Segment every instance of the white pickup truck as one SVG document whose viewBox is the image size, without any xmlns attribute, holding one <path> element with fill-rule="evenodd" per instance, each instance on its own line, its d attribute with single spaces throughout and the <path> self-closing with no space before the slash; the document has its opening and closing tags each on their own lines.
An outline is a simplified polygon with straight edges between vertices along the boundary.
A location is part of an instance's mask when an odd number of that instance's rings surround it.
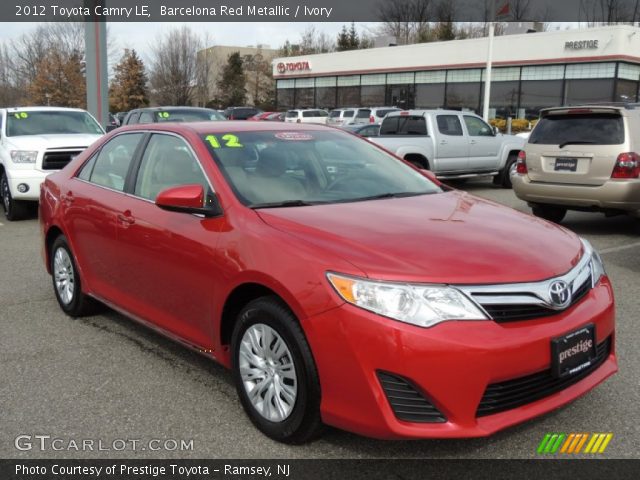
<svg viewBox="0 0 640 480">
<path fill-rule="evenodd" d="M 458 179 L 479 176 L 493 176 L 495 184 L 510 188 L 511 184 L 509 171 L 515 164 L 519 151 L 523 149 L 526 140 L 515 136 L 498 134 L 481 117 L 469 112 L 442 110 L 411 110 L 389 113 L 382 121 L 379 137 L 372 137 L 368 139 L 421 168 L 430 170 L 440 179 Z"/>
<path fill-rule="evenodd" d="M 79 109 L 52 107 L 18 107 L 0 109 L 0 192 L 5 213 L 7 220 L 18 220 L 26 215 L 29 204 L 39 200 L 40 185 L 47 175 L 64 167 L 72 159 L 105 133 L 97 121 L 86 111 Z"/>
</svg>

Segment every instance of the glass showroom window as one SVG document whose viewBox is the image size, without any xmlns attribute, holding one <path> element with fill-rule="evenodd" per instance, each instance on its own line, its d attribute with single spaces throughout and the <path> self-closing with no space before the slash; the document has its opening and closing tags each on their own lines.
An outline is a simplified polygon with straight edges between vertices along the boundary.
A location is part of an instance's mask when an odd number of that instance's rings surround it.
<svg viewBox="0 0 640 480">
<path fill-rule="evenodd" d="M 443 108 L 445 105 L 445 93 L 446 71 L 427 71 L 425 72 L 416 72 L 415 80 L 416 84 L 415 91 L 415 104 L 416 108 Z"/>
<path fill-rule="evenodd" d="M 316 88 L 316 101 L 315 107 L 319 108 L 332 109 L 336 107 L 336 97 L 337 93 L 336 84 L 336 77 L 318 77 L 315 82 Z"/>
<path fill-rule="evenodd" d="M 520 92 L 518 81 L 498 81 L 491 84 L 490 101 L 490 118 L 498 118 L 505 119 L 509 117 L 513 118 L 517 118 L 517 109 Z M 482 84 L 481 99 L 481 105 L 483 104 L 484 94 L 484 84 Z"/>
<path fill-rule="evenodd" d="M 517 118 L 524 118 L 531 120 L 538 118 L 540 110 L 543 108 L 562 105 L 563 101 L 563 80 L 534 80 L 530 81 L 521 81 L 520 108 Z"/>
<path fill-rule="evenodd" d="M 363 85 L 361 88 L 361 99 L 362 105 L 367 106 L 385 106 L 385 85 Z"/>
<path fill-rule="evenodd" d="M 466 109 L 474 111 L 478 114 L 480 107 L 480 94 L 481 86 L 479 82 L 475 82 L 473 83 L 450 83 L 447 85 L 446 98 L 446 107 L 456 109 Z"/>
<path fill-rule="evenodd" d="M 276 84 L 277 93 L 277 105 L 279 109 L 283 110 L 292 109 L 294 106 L 295 80 L 278 80 Z"/>
<path fill-rule="evenodd" d="M 360 75 L 353 75 L 351 76 L 339 76 L 337 79 L 338 90 L 337 107 L 355 107 L 360 106 Z"/>
<path fill-rule="evenodd" d="M 622 80 L 620 78 L 617 82 L 616 87 L 615 102 L 634 102 L 638 101 L 638 82 L 629 80 Z"/>
<path fill-rule="evenodd" d="M 314 105 L 314 88 L 296 88 L 295 93 L 295 104 L 296 108 L 312 108 Z"/>
<path fill-rule="evenodd" d="M 411 109 L 415 107 L 415 92 L 413 84 L 408 84 L 404 85 L 387 85 L 386 92 L 385 105 L 398 107 L 404 109 Z"/>
<path fill-rule="evenodd" d="M 611 101 L 613 96 L 614 83 L 614 79 L 576 79 L 572 80 L 566 80 L 565 101 L 565 105 L 575 105 L 598 102 Z"/>
</svg>

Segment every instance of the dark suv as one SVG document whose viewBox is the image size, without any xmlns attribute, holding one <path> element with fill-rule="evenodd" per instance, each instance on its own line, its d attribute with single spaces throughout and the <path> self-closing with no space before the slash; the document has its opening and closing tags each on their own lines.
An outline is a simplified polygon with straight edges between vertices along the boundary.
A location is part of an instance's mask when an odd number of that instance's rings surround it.
<svg viewBox="0 0 640 480">
<path fill-rule="evenodd" d="M 262 113 L 262 110 L 254 107 L 248 107 L 229 107 L 224 111 L 224 115 L 227 119 L 232 120 L 246 120 L 258 114 Z"/>
<path fill-rule="evenodd" d="M 206 108 L 182 106 L 172 107 L 153 107 L 136 109 L 129 112 L 122 123 L 122 125 L 144 124 L 150 123 L 169 122 L 188 122 L 211 121 L 220 121 L 225 119 L 220 113 L 215 110 Z"/>
</svg>

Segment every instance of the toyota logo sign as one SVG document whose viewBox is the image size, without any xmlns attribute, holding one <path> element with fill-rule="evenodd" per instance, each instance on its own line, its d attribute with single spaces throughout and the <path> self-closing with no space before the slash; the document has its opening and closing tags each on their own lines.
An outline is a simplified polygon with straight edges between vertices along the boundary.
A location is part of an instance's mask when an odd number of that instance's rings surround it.
<svg viewBox="0 0 640 480">
<path fill-rule="evenodd" d="M 278 73 L 282 74 L 286 72 L 303 71 L 307 71 L 311 70 L 310 62 L 306 61 L 302 61 L 298 62 L 289 62 L 287 63 L 283 62 L 279 62 L 276 66 Z"/>
<path fill-rule="evenodd" d="M 552 305 L 557 308 L 563 308 L 569 305 L 571 301 L 571 290 L 569 285 L 565 281 L 559 280 L 553 282 L 549 287 L 549 294 Z"/>
</svg>

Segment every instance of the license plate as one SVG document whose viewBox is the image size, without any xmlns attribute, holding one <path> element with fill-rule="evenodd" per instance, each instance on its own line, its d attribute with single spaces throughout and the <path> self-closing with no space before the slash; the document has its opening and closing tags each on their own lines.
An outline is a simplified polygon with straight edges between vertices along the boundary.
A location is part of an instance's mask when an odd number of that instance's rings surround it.
<svg viewBox="0 0 640 480">
<path fill-rule="evenodd" d="M 589 367 L 596 358 L 595 335 L 595 329 L 594 325 L 590 324 L 566 335 L 551 340 L 551 354 L 552 374 L 557 378 L 575 374 Z"/>
<path fill-rule="evenodd" d="M 576 172 L 577 168 L 578 158 L 556 158 L 555 165 L 555 171 L 565 171 Z"/>
</svg>

